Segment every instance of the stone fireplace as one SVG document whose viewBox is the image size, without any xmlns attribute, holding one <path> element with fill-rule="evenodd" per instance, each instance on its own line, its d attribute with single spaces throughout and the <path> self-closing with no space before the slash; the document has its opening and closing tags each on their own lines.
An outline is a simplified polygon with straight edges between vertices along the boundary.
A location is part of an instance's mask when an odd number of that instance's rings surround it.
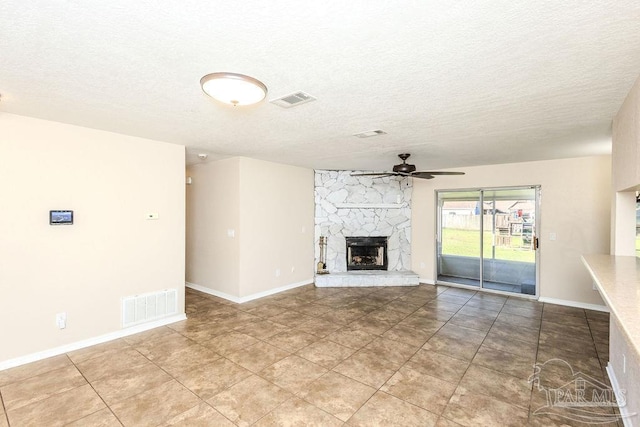
<svg viewBox="0 0 640 427">
<path fill-rule="evenodd" d="M 346 237 L 346 257 L 347 271 L 358 270 L 387 270 L 388 265 L 387 258 L 387 237 L 381 237 L 376 236 L 372 237 Z"/>
<path fill-rule="evenodd" d="M 338 273 L 354 273 L 347 263 L 347 239 L 352 237 L 369 238 L 373 237 L 386 239 L 386 250 L 384 256 L 385 269 L 389 272 L 399 272 L 411 270 L 411 205 L 412 183 L 411 178 L 387 177 L 373 178 L 366 176 L 351 176 L 352 171 L 315 170 L 315 263 L 320 259 L 319 240 L 321 236 L 327 237 L 327 251 L 326 268 L 331 275 Z M 382 270 L 372 270 L 372 274 Z"/>
</svg>

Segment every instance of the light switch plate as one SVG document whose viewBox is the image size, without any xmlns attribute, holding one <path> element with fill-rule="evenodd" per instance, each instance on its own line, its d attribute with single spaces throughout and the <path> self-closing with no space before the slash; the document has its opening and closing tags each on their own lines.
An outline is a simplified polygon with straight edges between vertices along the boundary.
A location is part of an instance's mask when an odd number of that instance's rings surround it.
<svg viewBox="0 0 640 427">
<path fill-rule="evenodd" d="M 59 329 L 65 329 L 66 327 L 66 323 L 67 317 L 66 312 L 64 312 L 56 314 L 56 324 Z"/>
</svg>

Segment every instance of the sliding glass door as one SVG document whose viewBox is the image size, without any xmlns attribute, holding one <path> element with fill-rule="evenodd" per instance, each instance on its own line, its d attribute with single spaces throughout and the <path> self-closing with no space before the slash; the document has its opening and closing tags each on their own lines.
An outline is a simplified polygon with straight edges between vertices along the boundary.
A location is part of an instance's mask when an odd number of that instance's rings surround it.
<svg viewBox="0 0 640 427">
<path fill-rule="evenodd" d="M 500 291 L 531 295 L 537 295 L 537 241 L 536 237 L 539 199 L 539 187 L 519 187 L 445 191 L 437 191 L 437 274 L 438 282 L 459 284 Z"/>
<path fill-rule="evenodd" d="M 437 244 L 438 281 L 442 281 L 475 286 L 480 286 L 482 276 L 480 267 L 483 241 L 481 232 L 482 220 L 481 199 L 482 195 L 480 191 L 466 191 L 464 192 L 438 192 L 438 210 L 439 226 Z"/>
</svg>

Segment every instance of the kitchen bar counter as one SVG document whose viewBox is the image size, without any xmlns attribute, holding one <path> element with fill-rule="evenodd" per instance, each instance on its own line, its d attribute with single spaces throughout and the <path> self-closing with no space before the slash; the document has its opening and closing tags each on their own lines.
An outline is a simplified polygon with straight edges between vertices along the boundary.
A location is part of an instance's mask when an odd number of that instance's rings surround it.
<svg viewBox="0 0 640 427">
<path fill-rule="evenodd" d="M 640 356 L 640 258 L 632 256 L 592 255 L 584 255 L 582 259 L 597 286 L 600 293 L 615 318 L 620 325 L 627 339 L 638 356 Z"/>
<path fill-rule="evenodd" d="M 609 360 L 606 370 L 616 395 L 616 399 L 620 405 L 619 410 L 625 426 L 640 426 L 640 259 L 633 256 L 583 255 L 583 262 L 590 273 L 602 297 L 611 311 L 610 321 Z"/>
</svg>

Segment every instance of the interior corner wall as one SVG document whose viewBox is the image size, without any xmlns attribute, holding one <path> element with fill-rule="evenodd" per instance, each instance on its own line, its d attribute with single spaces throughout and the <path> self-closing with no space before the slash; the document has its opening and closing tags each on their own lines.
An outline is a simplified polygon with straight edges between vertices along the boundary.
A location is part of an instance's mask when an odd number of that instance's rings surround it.
<svg viewBox="0 0 640 427">
<path fill-rule="evenodd" d="M 640 190 L 640 78 L 639 76 L 634 85 L 614 118 L 612 125 L 612 135 L 613 188 L 612 207 L 613 219 L 611 225 L 611 254 L 625 256 L 635 256 L 636 214 L 636 203 L 635 199 L 636 191 Z"/>
<path fill-rule="evenodd" d="M 39 352 L 120 331 L 122 327 L 121 298 L 171 288 L 178 290 L 178 313 L 184 313 L 184 168 L 185 154 L 182 146 L 0 112 L 0 322 L 3 326 L 0 362 L 23 357 Z M 74 210 L 74 225 L 49 225 L 49 210 Z M 56 313 L 67 313 L 66 329 L 57 329 Z M 145 220 L 146 213 L 159 213 L 159 220 Z"/>
<path fill-rule="evenodd" d="M 313 282 L 313 267 L 314 191 L 313 170 L 236 156 L 230 159 L 200 164 L 189 167 L 187 173 L 193 180 L 187 189 L 187 282 L 209 289 L 215 294 L 235 300 L 240 300 L 290 287 Z"/>
<path fill-rule="evenodd" d="M 192 183 L 186 188 L 186 243 L 186 281 L 190 283 L 210 289 L 215 292 L 229 295 L 233 297 L 240 297 L 239 282 L 240 260 L 239 254 L 240 220 L 240 195 L 239 190 L 240 160 L 237 156 L 233 158 L 190 166 L 187 170 L 187 175 L 191 177 Z"/>
<path fill-rule="evenodd" d="M 618 192 L 632 190 L 640 185 L 640 78 L 639 76 L 612 122 L 612 161 L 615 166 L 613 170 L 613 189 Z"/>
<path fill-rule="evenodd" d="M 611 236 L 611 254 L 619 256 L 636 256 L 636 248 L 635 250 L 637 218 L 636 220 L 636 191 L 622 191 L 613 193 L 612 207 Z"/>
<path fill-rule="evenodd" d="M 538 234 L 540 241 L 539 272 L 540 296 L 586 304 L 604 305 L 599 295 L 592 287 L 592 281 L 581 261 L 581 254 L 609 253 L 610 227 L 611 156 L 588 157 L 461 168 L 467 173 L 463 176 L 442 176 L 430 181 L 415 179 L 412 201 L 413 224 L 412 243 L 412 267 L 422 279 L 430 282 L 436 279 L 436 256 L 435 252 L 436 210 L 435 191 L 468 188 L 541 185 L 540 228 Z M 557 239 L 553 241 L 549 239 L 549 233 L 556 233 Z"/>
<path fill-rule="evenodd" d="M 247 158 L 240 158 L 240 221 L 241 225 L 240 248 L 240 296 L 244 297 L 302 284 L 312 283 L 314 276 L 314 170 Z"/>
</svg>

